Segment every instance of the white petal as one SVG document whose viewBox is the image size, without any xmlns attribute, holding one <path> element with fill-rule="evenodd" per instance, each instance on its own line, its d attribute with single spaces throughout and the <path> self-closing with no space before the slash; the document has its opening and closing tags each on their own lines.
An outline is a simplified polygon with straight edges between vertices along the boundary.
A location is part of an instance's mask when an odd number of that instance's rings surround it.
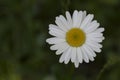
<svg viewBox="0 0 120 80">
<path fill-rule="evenodd" d="M 99 28 L 94 32 L 96 32 L 100 33 L 104 31 L 104 28 Z"/>
<path fill-rule="evenodd" d="M 77 50 L 78 61 L 81 63 L 83 62 L 83 60 L 81 48 L 78 47 Z"/>
<path fill-rule="evenodd" d="M 73 47 L 71 53 L 71 62 L 75 62 L 75 58 L 76 58 L 77 51 L 75 47 Z"/>
<path fill-rule="evenodd" d="M 86 53 L 83 48 L 82 46 L 81 49 L 83 56 L 83 60 L 87 63 L 89 63 L 89 59 Z"/>
<path fill-rule="evenodd" d="M 71 55 L 71 48 L 70 46 L 66 53 L 65 58 L 64 64 L 65 63 L 66 64 L 70 61 Z"/>
<path fill-rule="evenodd" d="M 88 56 L 90 61 L 94 61 L 95 60 L 94 57 Z"/>
<path fill-rule="evenodd" d="M 59 17 L 56 17 L 55 23 L 57 24 L 60 29 L 66 32 L 67 30 L 67 29 L 62 23 Z"/>
<path fill-rule="evenodd" d="M 65 60 L 65 57 L 67 49 L 61 56 L 59 60 L 60 64 L 61 63 Z"/>
<path fill-rule="evenodd" d="M 80 28 L 82 29 L 84 27 L 91 22 L 94 16 L 92 14 L 88 14 L 85 18 L 81 24 Z"/>
<path fill-rule="evenodd" d="M 51 28 L 60 29 L 57 25 L 51 24 L 49 24 L 49 30 Z"/>
<path fill-rule="evenodd" d="M 81 10 L 78 14 L 78 15 L 77 19 L 78 18 L 77 22 L 76 27 L 80 27 L 82 20 L 83 15 L 82 17 L 83 13 Z"/>
<path fill-rule="evenodd" d="M 94 51 L 99 53 L 100 51 L 101 53 L 101 50 L 99 46 L 94 46 L 98 44 L 94 44 L 90 42 L 86 41 L 86 44 L 90 46 Z"/>
<path fill-rule="evenodd" d="M 91 52 L 89 53 L 92 53 L 93 57 L 96 57 L 96 54 L 89 45 L 85 44 L 87 49 Z"/>
<path fill-rule="evenodd" d="M 82 46 L 88 57 L 91 61 L 94 61 L 94 56 L 87 47 L 88 46 L 84 45 Z"/>
<path fill-rule="evenodd" d="M 61 43 L 59 43 L 54 45 L 49 48 L 52 50 L 56 50 L 62 48 L 64 45 L 65 44 L 67 43 L 65 42 Z"/>
<path fill-rule="evenodd" d="M 64 45 L 63 43 L 63 46 L 56 51 L 56 55 L 58 55 L 62 53 L 67 49 L 70 47 L 66 42 Z"/>
<path fill-rule="evenodd" d="M 104 38 L 106 37 L 102 37 L 102 40 L 106 39 Z"/>
<path fill-rule="evenodd" d="M 86 31 L 90 26 L 92 24 L 97 23 L 97 21 L 95 20 L 87 24 L 85 25 L 87 26 L 82 27 L 82 29 L 85 33 L 89 33 Z"/>
<path fill-rule="evenodd" d="M 65 42 L 65 39 L 61 39 L 56 37 L 52 38 L 49 38 L 45 41 L 48 42 L 50 44 L 56 44 L 60 43 Z"/>
<path fill-rule="evenodd" d="M 100 25 L 100 24 L 95 21 L 91 22 L 90 26 L 89 24 L 85 31 L 86 33 L 90 33 L 96 30 Z"/>
<path fill-rule="evenodd" d="M 76 56 L 74 64 L 77 69 L 79 66 L 79 64 L 78 57 Z"/>
<path fill-rule="evenodd" d="M 76 27 L 77 26 L 78 18 L 78 11 L 76 9 L 73 14 L 73 27 Z"/>
<path fill-rule="evenodd" d="M 85 12 L 87 11 L 83 11 L 82 18 L 82 22 L 85 18 L 87 13 Z"/>
<path fill-rule="evenodd" d="M 73 22 L 70 14 L 67 10 L 66 12 L 66 17 L 69 25 L 69 29 L 73 26 Z"/>
<path fill-rule="evenodd" d="M 88 34 L 87 35 L 87 36 L 92 37 L 103 37 L 103 34 L 101 33 L 90 33 Z"/>
<path fill-rule="evenodd" d="M 97 20 L 94 20 L 90 22 L 87 26 L 88 29 L 92 27 L 89 26 L 93 26 L 97 24 Z"/>
<path fill-rule="evenodd" d="M 64 36 L 65 36 L 65 32 L 64 32 L 61 30 L 53 28 L 52 29 L 51 27 L 49 32 L 51 32 L 55 35 L 58 36 L 55 34 L 58 34 Z"/>
<path fill-rule="evenodd" d="M 49 24 L 49 30 L 51 31 L 53 31 L 56 32 L 54 31 L 64 34 L 66 33 L 63 31 L 57 26 L 51 24 L 50 26 Z"/>
<path fill-rule="evenodd" d="M 104 37 L 97 37 L 99 38 L 93 37 L 87 37 L 88 40 L 91 40 L 95 42 L 102 42 L 104 39 Z"/>
<path fill-rule="evenodd" d="M 69 27 L 69 26 L 67 21 L 64 16 L 60 15 L 59 17 L 64 27 L 65 26 L 67 29 L 68 31 Z"/>
<path fill-rule="evenodd" d="M 102 45 L 97 42 L 91 40 L 87 40 L 86 43 L 94 47 L 101 48 L 102 48 Z"/>
<path fill-rule="evenodd" d="M 94 51 L 100 53 L 101 51 L 101 49 L 96 47 L 91 47 Z"/>
<path fill-rule="evenodd" d="M 65 38 L 65 35 L 61 33 L 54 31 L 49 31 L 49 34 L 56 37 L 61 38 Z"/>
<path fill-rule="evenodd" d="M 58 26 L 51 24 L 49 26 L 49 31 L 50 29 L 49 34 L 51 34 L 52 36 L 61 37 L 59 38 L 64 38 L 65 36 L 65 32 L 61 30 Z"/>
</svg>

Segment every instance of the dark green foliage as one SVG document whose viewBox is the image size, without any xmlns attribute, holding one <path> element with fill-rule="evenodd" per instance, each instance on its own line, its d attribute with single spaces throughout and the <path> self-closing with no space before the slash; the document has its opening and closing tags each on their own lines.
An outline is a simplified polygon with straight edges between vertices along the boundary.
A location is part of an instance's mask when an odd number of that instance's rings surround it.
<svg viewBox="0 0 120 80">
<path fill-rule="evenodd" d="M 0 0 L 0 80 L 120 80 L 120 26 L 120 0 Z M 45 41 L 45 39 L 51 36 L 48 34 L 48 26 L 50 23 L 54 23 L 55 17 L 61 14 L 64 15 L 64 14 L 66 10 L 68 10 L 72 13 L 75 10 L 87 10 L 88 13 L 91 13 L 95 15 L 95 19 L 97 19 L 101 24 L 101 26 L 105 28 L 104 36 L 106 38 L 102 44 L 103 44 L 103 48 L 101 53 L 97 55 L 94 62 L 90 62 L 89 64 L 84 63 L 80 65 L 79 69 L 75 69 L 73 64 L 69 63 L 68 65 L 58 63 L 60 56 L 56 56 L 54 51 L 50 51 L 49 46 Z"/>
</svg>

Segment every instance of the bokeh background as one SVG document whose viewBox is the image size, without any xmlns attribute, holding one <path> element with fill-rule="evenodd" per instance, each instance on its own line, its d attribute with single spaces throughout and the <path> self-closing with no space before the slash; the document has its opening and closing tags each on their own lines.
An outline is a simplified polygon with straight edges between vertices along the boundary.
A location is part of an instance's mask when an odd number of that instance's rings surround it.
<svg viewBox="0 0 120 80">
<path fill-rule="evenodd" d="M 120 0 L 0 0 L 0 80 L 120 80 Z M 105 39 L 102 44 L 103 44 L 102 52 L 101 53 L 97 53 L 97 57 L 96 57 L 94 62 L 80 64 L 79 68 L 75 69 L 74 64 L 70 63 L 67 65 L 58 63 L 60 56 L 56 56 L 54 51 L 49 50 L 50 45 L 49 45 L 45 42 L 46 38 L 52 37 L 48 34 L 48 25 L 51 23 L 55 24 L 54 23 L 55 17 L 61 14 L 64 15 L 66 10 L 70 11 L 72 15 L 74 10 L 86 10 L 87 12 L 95 15 L 95 19 L 99 21 L 102 27 L 106 28 L 104 33 Z"/>
</svg>

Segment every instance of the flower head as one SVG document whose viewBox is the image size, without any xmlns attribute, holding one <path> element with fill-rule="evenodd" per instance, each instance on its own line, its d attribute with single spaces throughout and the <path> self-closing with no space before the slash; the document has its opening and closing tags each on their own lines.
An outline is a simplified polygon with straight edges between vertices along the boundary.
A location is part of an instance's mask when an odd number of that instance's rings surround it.
<svg viewBox="0 0 120 80">
<path fill-rule="evenodd" d="M 100 44 L 104 39 L 103 34 L 104 28 L 99 28 L 100 24 L 95 20 L 93 20 L 94 15 L 92 14 L 90 14 L 86 15 L 86 11 L 80 11 L 74 10 L 72 17 L 68 11 L 66 11 L 66 19 L 65 17 L 61 15 L 57 17 L 55 21 L 56 25 L 52 24 L 49 25 L 49 34 L 53 36 L 52 38 L 49 38 L 45 41 L 53 45 L 49 48 L 52 50 L 56 50 L 56 54 L 59 55 L 61 54 L 61 56 L 59 60 L 60 63 L 64 62 L 66 65 L 71 59 L 71 62 L 75 64 L 75 67 L 78 67 L 79 65 L 79 63 L 83 63 L 83 61 L 87 63 L 89 63 L 89 61 L 94 61 L 94 57 L 96 57 L 96 53 L 94 52 L 100 53 L 101 51 L 102 45 Z"/>
</svg>

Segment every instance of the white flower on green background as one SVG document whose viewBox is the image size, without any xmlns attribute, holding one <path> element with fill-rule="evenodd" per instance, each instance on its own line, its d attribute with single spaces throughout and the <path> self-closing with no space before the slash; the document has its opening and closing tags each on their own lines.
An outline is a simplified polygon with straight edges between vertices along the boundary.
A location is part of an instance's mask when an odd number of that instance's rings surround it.
<svg viewBox="0 0 120 80">
<path fill-rule="evenodd" d="M 89 63 L 89 61 L 94 61 L 94 57 L 96 57 L 96 52 L 99 53 L 101 52 L 102 45 L 100 44 L 104 39 L 103 34 L 104 28 L 99 28 L 100 24 L 95 20 L 93 20 L 94 16 L 93 14 L 86 14 L 86 11 L 80 11 L 74 10 L 72 17 L 68 11 L 66 11 L 66 19 L 65 17 L 61 15 L 57 17 L 56 18 L 55 23 L 57 24 L 50 24 L 49 27 L 49 34 L 53 36 L 52 38 L 49 38 L 45 41 L 52 45 L 50 48 L 52 50 L 56 50 L 56 54 L 59 55 L 61 54 L 61 56 L 59 60 L 60 63 L 64 63 L 63 62 L 66 64 L 71 60 L 72 63 L 74 63 L 76 68 L 79 66 L 79 63 L 83 63 L 83 61 L 87 63 Z"/>
</svg>

